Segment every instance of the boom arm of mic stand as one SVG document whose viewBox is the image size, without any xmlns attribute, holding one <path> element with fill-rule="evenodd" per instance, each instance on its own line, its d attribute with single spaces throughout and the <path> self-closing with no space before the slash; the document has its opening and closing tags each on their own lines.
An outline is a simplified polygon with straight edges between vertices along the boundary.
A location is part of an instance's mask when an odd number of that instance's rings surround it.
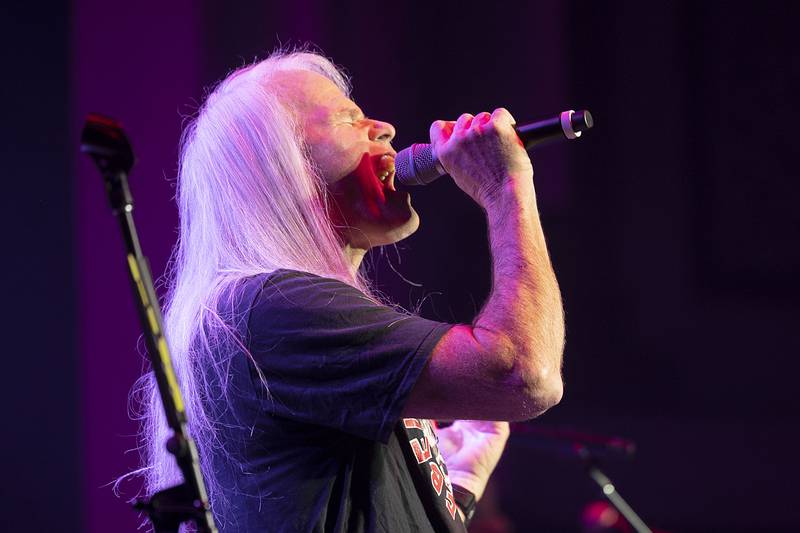
<svg viewBox="0 0 800 533">
<path fill-rule="evenodd" d="M 608 477 L 598 466 L 596 458 L 584 447 L 577 448 L 578 455 L 584 462 L 587 474 L 601 489 L 604 496 L 614 508 L 618 511 L 637 533 L 652 533 L 652 531 L 640 517 L 635 512 L 619 493 L 614 485 Z"/>
<path fill-rule="evenodd" d="M 163 329 L 163 321 L 147 260 L 142 253 L 132 215 L 133 201 L 128 185 L 127 176 L 134 162 L 132 149 L 120 125 L 112 119 L 93 114 L 87 118 L 81 137 L 81 150 L 93 158 L 103 177 L 113 213 L 119 220 L 126 248 L 128 270 L 149 356 L 168 423 L 173 433 L 166 446 L 175 458 L 184 478 L 183 484 L 157 492 L 149 498 L 137 501 L 133 507 L 148 513 L 156 532 L 178 532 L 181 523 L 193 520 L 201 533 L 217 533 L 200 469 L 196 446 L 189 433 L 186 413 Z"/>
</svg>

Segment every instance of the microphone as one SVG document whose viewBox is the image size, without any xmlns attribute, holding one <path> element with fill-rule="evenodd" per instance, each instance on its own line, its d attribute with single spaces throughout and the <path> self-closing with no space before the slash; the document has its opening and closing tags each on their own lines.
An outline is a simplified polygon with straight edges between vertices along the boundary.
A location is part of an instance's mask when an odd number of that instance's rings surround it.
<svg viewBox="0 0 800 533">
<path fill-rule="evenodd" d="M 585 131 L 593 127 L 593 118 L 588 110 L 575 111 L 568 110 L 555 117 L 518 126 L 514 128 L 527 151 L 536 145 L 558 139 L 576 139 Z M 409 186 L 426 185 L 447 173 L 433 153 L 431 144 L 414 144 L 400 151 L 395 158 L 395 180 L 404 185 Z"/>
</svg>

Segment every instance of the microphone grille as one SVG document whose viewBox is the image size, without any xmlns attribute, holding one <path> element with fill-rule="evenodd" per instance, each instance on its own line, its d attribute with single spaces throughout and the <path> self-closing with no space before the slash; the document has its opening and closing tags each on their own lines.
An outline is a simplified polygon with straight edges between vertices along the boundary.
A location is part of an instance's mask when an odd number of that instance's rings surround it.
<svg viewBox="0 0 800 533">
<path fill-rule="evenodd" d="M 425 185 L 433 181 L 443 175 L 438 164 L 433 155 L 431 144 L 414 144 L 409 147 L 400 151 L 395 158 L 395 179 L 404 185 L 409 186 Z"/>
</svg>

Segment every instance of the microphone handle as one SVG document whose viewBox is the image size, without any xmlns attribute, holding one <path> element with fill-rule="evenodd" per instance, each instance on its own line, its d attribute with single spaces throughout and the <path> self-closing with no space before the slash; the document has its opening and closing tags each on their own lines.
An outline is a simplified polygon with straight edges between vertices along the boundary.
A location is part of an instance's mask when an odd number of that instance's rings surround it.
<svg viewBox="0 0 800 533">
<path fill-rule="evenodd" d="M 575 139 L 581 136 L 582 132 L 593 127 L 593 117 L 588 110 L 575 111 L 568 110 L 555 117 L 522 125 L 514 128 L 527 151 L 536 145 L 558 139 Z M 397 155 L 395 162 L 396 169 L 395 180 L 404 185 L 409 186 L 427 185 L 447 173 L 433 154 L 431 145 L 419 143 L 402 150 Z"/>
</svg>

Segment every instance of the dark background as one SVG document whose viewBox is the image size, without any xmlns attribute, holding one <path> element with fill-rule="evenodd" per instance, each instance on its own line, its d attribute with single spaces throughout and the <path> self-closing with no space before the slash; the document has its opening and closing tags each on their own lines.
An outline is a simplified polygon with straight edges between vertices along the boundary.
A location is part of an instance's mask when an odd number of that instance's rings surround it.
<svg viewBox="0 0 800 533">
<path fill-rule="evenodd" d="M 183 119 L 194 111 L 206 88 L 234 68 L 283 44 L 315 43 L 353 76 L 355 99 L 369 115 L 392 122 L 398 129 L 397 147 L 425 140 L 430 121 L 506 106 L 521 122 L 571 108 L 590 108 L 597 124 L 582 140 L 538 150 L 533 157 L 542 218 L 565 301 L 568 329 L 564 401 L 534 424 L 628 437 L 640 445 L 635 459 L 604 462 L 620 491 L 651 525 L 669 531 L 784 531 L 798 528 L 797 389 L 800 314 L 798 182 L 794 168 L 800 53 L 793 2 L 395 2 L 119 2 L 77 0 L 39 4 L 6 3 L 2 8 L 2 149 L 5 294 L 2 467 L 0 529 L 7 531 L 134 531 L 138 520 L 123 500 L 135 493 L 136 483 L 123 484 L 123 498 L 115 498 L 107 484 L 136 464 L 135 423 L 128 419 L 127 394 L 141 367 L 137 321 L 127 283 L 121 241 L 97 172 L 76 150 L 84 114 L 98 110 L 123 121 L 140 160 L 131 178 L 141 239 L 156 274 L 163 273 L 178 221 L 172 201 L 178 139 Z M 490 280 L 485 228 L 480 211 L 447 179 L 413 195 L 423 225 L 415 236 L 370 258 L 370 268 L 381 288 L 398 302 L 439 320 L 470 320 L 486 296 Z M 600 497 L 575 461 L 544 454 L 530 437 L 517 433 L 499 467 L 490 497 L 519 531 L 576 531 L 581 508 Z M 394 270 L 423 287 L 410 286 Z"/>
</svg>

